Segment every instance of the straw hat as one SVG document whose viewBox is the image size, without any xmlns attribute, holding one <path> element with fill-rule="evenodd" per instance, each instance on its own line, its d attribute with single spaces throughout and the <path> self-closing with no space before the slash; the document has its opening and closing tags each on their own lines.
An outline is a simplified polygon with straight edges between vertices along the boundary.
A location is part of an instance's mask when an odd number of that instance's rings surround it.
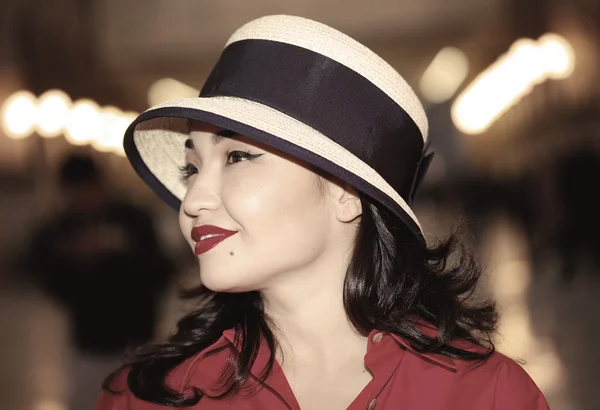
<svg viewBox="0 0 600 410">
<path fill-rule="evenodd" d="M 428 122 L 421 103 L 405 80 L 389 65 L 372 51 L 341 32 L 320 23 L 299 17 L 277 15 L 259 18 L 242 26 L 229 39 L 219 59 L 197 98 L 186 98 L 166 102 L 145 111 L 129 126 L 124 138 L 124 149 L 134 169 L 159 196 L 178 210 L 187 187 L 180 177 L 179 167 L 185 165 L 184 143 L 189 135 L 188 119 L 206 122 L 251 138 L 317 167 L 348 183 L 400 217 L 419 241 L 424 242 L 421 227 L 409 205 L 432 157 L 428 150 Z"/>
</svg>

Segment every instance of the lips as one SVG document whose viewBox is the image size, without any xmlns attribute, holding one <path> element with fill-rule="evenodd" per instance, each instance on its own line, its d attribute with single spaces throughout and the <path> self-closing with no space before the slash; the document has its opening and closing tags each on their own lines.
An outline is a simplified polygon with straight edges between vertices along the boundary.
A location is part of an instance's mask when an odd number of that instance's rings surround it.
<svg viewBox="0 0 600 410">
<path fill-rule="evenodd" d="M 194 250 L 195 254 L 198 255 L 202 254 L 210 250 L 229 237 L 236 234 L 238 232 L 225 229 L 217 226 L 209 225 L 204 225 L 192 228 L 191 237 L 196 243 Z"/>
</svg>

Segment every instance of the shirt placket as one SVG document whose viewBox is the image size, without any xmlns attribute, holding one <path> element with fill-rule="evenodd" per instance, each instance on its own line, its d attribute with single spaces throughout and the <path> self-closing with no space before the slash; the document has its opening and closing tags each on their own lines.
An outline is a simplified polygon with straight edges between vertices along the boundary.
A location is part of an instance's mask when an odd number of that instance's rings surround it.
<svg viewBox="0 0 600 410">
<path fill-rule="evenodd" d="M 404 351 L 389 334 L 381 332 L 372 332 L 369 337 L 369 340 L 365 357 L 365 364 L 373 376 L 373 378 L 363 391 L 359 394 L 354 402 L 349 406 L 347 410 L 373 410 L 382 409 L 385 398 L 381 395 L 385 388 L 391 381 L 403 357 Z"/>
</svg>

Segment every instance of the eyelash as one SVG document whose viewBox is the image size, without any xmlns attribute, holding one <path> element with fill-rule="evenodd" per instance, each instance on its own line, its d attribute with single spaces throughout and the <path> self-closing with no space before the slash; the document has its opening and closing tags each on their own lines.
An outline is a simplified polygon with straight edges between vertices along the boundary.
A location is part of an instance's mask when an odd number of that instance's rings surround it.
<svg viewBox="0 0 600 410">
<path fill-rule="evenodd" d="M 229 166 L 239 162 L 248 161 L 254 160 L 264 154 L 252 154 L 248 151 L 238 150 L 234 150 L 232 151 L 227 151 L 226 156 L 227 159 L 226 166 Z M 189 179 L 192 176 L 198 172 L 196 166 L 188 162 L 186 165 L 178 167 L 181 174 L 182 179 L 185 180 Z M 233 158 L 238 160 L 237 161 L 231 162 L 229 161 Z"/>
</svg>

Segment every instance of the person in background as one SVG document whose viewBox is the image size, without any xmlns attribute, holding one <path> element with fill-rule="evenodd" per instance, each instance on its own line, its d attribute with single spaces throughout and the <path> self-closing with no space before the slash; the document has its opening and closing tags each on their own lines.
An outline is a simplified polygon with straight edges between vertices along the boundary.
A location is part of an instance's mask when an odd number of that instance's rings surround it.
<svg viewBox="0 0 600 410">
<path fill-rule="evenodd" d="M 59 173 L 60 194 L 64 207 L 59 213 L 44 223 L 34 235 L 28 260 L 36 282 L 44 291 L 63 306 L 68 313 L 72 327 L 73 357 L 70 375 L 70 410 L 92 409 L 107 369 L 122 359 L 127 349 L 152 339 L 161 297 L 174 266 L 159 245 L 152 220 L 148 213 L 110 194 L 104 177 L 91 157 L 80 155 L 69 155 L 60 166 Z"/>
</svg>

